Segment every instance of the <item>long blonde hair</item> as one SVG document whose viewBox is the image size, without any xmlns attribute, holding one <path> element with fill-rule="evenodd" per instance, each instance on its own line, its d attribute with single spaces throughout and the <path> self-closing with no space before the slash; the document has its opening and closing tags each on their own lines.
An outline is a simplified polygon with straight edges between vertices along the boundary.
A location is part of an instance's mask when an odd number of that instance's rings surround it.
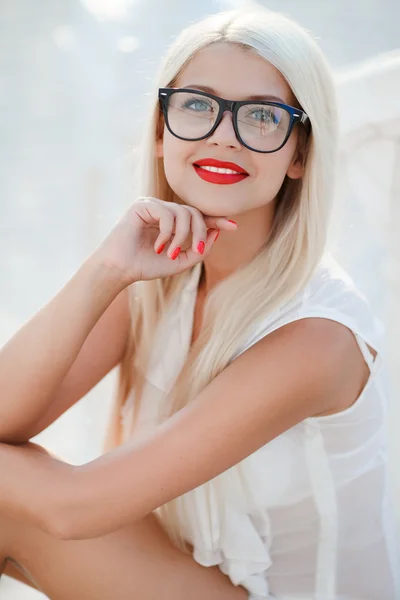
<svg viewBox="0 0 400 600">
<path fill-rule="evenodd" d="M 160 116 L 156 88 L 171 86 L 190 59 L 205 47 L 222 42 L 239 45 L 244 51 L 260 56 L 277 68 L 289 84 L 300 106 L 310 117 L 312 130 L 307 142 L 303 143 L 304 173 L 302 180 L 285 180 L 279 194 L 272 229 L 264 246 L 249 264 L 233 273 L 212 290 L 205 303 L 201 333 L 191 349 L 169 397 L 172 414 L 187 404 L 215 377 L 229 364 L 256 321 L 264 318 L 299 292 L 309 280 L 325 249 L 333 194 L 337 138 L 337 119 L 334 87 L 329 67 L 321 51 L 311 35 L 300 26 L 282 15 L 262 8 L 251 10 L 247 9 L 223 12 L 207 17 L 183 30 L 170 48 L 164 60 L 155 86 L 150 121 L 141 146 L 141 158 L 137 173 L 136 196 L 152 196 L 168 201 L 180 202 L 168 184 L 164 172 L 162 159 L 156 157 L 155 143 L 160 131 Z M 135 283 L 130 288 L 132 327 L 124 358 L 120 365 L 118 386 L 104 449 L 108 450 L 122 443 L 121 411 L 129 394 L 134 390 L 136 415 L 140 401 L 147 364 L 157 324 L 169 299 L 187 273 L 164 279 Z M 177 505 L 174 499 L 159 508 L 159 514 L 172 540 L 181 548 L 185 548 L 176 512 Z M 300 131 L 299 140 L 304 142 L 304 134 Z"/>
</svg>

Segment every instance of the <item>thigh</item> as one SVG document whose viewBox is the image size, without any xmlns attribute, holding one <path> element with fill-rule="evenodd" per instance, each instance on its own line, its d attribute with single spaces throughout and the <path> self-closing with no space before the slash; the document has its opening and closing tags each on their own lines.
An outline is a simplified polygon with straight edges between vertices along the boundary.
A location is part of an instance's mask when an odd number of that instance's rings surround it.
<svg viewBox="0 0 400 600">
<path fill-rule="evenodd" d="M 58 540 L 36 528 L 13 523 L 13 534 L 9 546 L 9 556 L 23 566 L 37 587 L 53 600 L 70 600 L 74 598 L 84 598 L 88 600 L 161 600 L 229 600 L 246 600 L 248 594 L 243 588 L 233 586 L 229 579 L 216 567 L 206 568 L 199 565 L 189 556 L 174 547 L 162 529 L 154 515 L 149 515 L 146 519 L 102 537 L 88 540 Z"/>
</svg>

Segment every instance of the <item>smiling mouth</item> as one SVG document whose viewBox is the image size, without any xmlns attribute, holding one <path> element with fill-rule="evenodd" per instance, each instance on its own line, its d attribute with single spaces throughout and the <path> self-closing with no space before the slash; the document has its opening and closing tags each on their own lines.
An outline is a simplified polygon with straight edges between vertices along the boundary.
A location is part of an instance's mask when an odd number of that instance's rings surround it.
<svg viewBox="0 0 400 600">
<path fill-rule="evenodd" d="M 248 177 L 248 173 L 241 173 L 232 169 L 228 168 L 220 168 L 209 165 L 199 165 L 194 162 L 193 166 L 198 176 L 207 182 L 221 185 L 232 184 L 242 181 Z"/>
</svg>

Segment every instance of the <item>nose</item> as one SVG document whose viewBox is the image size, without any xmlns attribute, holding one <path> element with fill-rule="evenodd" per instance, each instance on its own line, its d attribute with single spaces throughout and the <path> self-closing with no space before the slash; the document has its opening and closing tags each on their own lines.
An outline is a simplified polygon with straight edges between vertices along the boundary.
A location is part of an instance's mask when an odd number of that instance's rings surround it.
<svg viewBox="0 0 400 600">
<path fill-rule="evenodd" d="M 235 131 L 233 125 L 233 119 L 231 111 L 225 111 L 222 117 L 222 119 L 218 126 L 214 132 L 210 137 L 206 139 L 207 144 L 210 145 L 225 146 L 230 148 L 241 149 L 241 145 L 236 136 Z"/>
</svg>

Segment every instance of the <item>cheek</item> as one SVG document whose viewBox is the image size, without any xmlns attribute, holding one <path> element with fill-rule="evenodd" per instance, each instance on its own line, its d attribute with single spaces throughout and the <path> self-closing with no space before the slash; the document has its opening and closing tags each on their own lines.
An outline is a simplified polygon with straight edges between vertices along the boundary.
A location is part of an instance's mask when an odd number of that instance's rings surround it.
<svg viewBox="0 0 400 600">
<path fill-rule="evenodd" d="M 185 152 L 184 141 L 175 138 L 169 134 L 168 136 L 164 136 L 163 147 L 163 162 L 165 177 L 170 187 L 178 197 L 183 198 L 184 194 L 184 182 L 185 178 L 183 174 L 188 162 L 187 152 Z"/>
<path fill-rule="evenodd" d="M 261 184 L 268 186 L 268 189 L 275 191 L 279 188 L 285 177 L 289 162 L 282 156 L 275 156 L 271 155 L 259 165 L 257 170 L 259 179 Z"/>
<path fill-rule="evenodd" d="M 184 171 L 190 168 L 190 157 L 195 155 L 196 149 L 192 143 L 177 139 L 167 131 L 165 131 L 163 141 L 163 158 L 165 174 L 168 182 L 177 194 L 179 192 L 174 188 L 184 179 L 183 175 Z"/>
<path fill-rule="evenodd" d="M 177 154 L 176 143 L 180 141 L 175 138 L 166 130 L 164 130 L 163 140 L 162 145 L 162 150 L 164 167 L 167 178 L 169 173 L 177 163 Z"/>
<path fill-rule="evenodd" d="M 268 185 L 274 192 L 278 191 L 285 178 L 293 157 L 295 149 L 295 144 L 290 143 L 290 139 L 283 148 L 277 152 L 265 155 L 260 154 L 257 158 L 258 164 L 257 172 L 264 183 Z"/>
</svg>

